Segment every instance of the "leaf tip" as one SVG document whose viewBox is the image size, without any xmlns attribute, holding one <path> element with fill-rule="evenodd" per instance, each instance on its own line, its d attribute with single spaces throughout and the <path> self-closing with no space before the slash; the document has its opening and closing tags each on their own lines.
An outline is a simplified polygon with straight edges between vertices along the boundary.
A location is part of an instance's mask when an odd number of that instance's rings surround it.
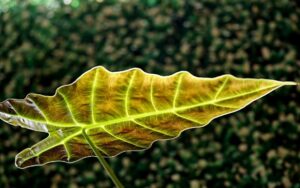
<svg viewBox="0 0 300 188">
<path fill-rule="evenodd" d="M 285 81 L 284 83 L 283 81 L 284 85 L 300 85 L 300 83 L 298 82 L 289 81 Z"/>
</svg>

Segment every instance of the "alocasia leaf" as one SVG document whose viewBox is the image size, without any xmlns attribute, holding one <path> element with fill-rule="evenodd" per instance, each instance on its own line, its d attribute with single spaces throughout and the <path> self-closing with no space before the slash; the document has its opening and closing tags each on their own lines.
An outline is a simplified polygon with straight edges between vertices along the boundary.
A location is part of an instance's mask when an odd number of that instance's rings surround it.
<svg viewBox="0 0 300 188">
<path fill-rule="evenodd" d="M 41 165 L 49 162 L 58 161 L 72 162 L 85 157 L 95 155 L 83 135 L 83 130 L 88 137 L 97 147 L 101 154 L 107 157 L 114 156 L 122 152 L 130 150 L 139 150 L 147 148 L 156 140 L 173 138 L 179 135 L 182 131 L 192 128 L 205 126 L 214 118 L 237 111 L 259 98 L 284 85 L 293 85 L 297 83 L 262 79 L 245 79 L 237 78 L 231 75 L 225 75 L 213 78 L 198 78 L 187 72 L 179 72 L 170 76 L 160 76 L 146 73 L 136 68 L 121 72 L 110 72 L 103 67 L 96 67 L 85 73 L 73 83 L 58 88 L 54 96 L 45 96 L 37 94 L 28 94 L 24 100 L 8 99 L 0 104 L 0 118 L 8 123 L 36 131 L 48 133 L 48 137 L 30 148 L 24 150 L 16 156 L 16 163 L 17 167 L 23 168 L 35 165 Z"/>
</svg>

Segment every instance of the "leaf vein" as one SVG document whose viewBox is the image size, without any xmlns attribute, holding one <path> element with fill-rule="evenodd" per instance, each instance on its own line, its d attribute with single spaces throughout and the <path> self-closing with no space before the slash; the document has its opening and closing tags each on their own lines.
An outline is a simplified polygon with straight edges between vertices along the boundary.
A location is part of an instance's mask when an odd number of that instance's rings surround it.
<svg viewBox="0 0 300 188">
<path fill-rule="evenodd" d="M 50 122 L 48 119 L 48 118 L 44 112 L 42 110 L 35 102 L 34 100 L 30 99 L 29 99 L 35 106 L 36 108 L 44 118 L 46 122 L 46 123 Z"/>
<path fill-rule="evenodd" d="M 159 111 L 158 110 L 156 107 L 154 99 L 153 88 L 153 84 L 155 77 L 153 76 L 151 80 L 150 91 L 150 100 L 153 107 L 155 111 Z"/>
<path fill-rule="evenodd" d="M 142 146 L 128 140 L 118 136 L 112 133 L 112 132 L 105 128 L 105 126 L 102 127 L 104 131 L 110 135 L 118 140 L 122 141 L 131 145 L 136 146 L 134 147 L 144 148 L 144 146 Z"/>
<path fill-rule="evenodd" d="M 156 129 L 150 127 L 145 124 L 144 124 L 133 119 L 132 118 L 132 122 L 133 122 L 138 125 L 144 128 L 152 131 L 158 133 L 168 136 L 174 136 L 172 135 L 171 135 L 163 131 Z"/>
<path fill-rule="evenodd" d="M 130 107 L 129 106 L 129 94 L 132 87 L 133 82 L 137 71 L 134 71 L 131 77 L 126 91 L 125 100 L 125 112 L 127 117 L 131 116 L 130 115 L 129 110 Z"/>
<path fill-rule="evenodd" d="M 67 156 L 67 160 L 70 161 L 71 157 L 71 153 L 70 149 L 67 144 L 68 143 L 64 142 L 63 145 L 65 149 Z"/>
<path fill-rule="evenodd" d="M 81 134 L 81 130 L 79 131 L 78 131 L 63 139 L 55 144 L 54 144 L 51 146 L 45 149 L 38 151 L 40 152 L 34 153 L 34 155 L 33 156 L 29 156 L 29 157 L 23 159 L 26 160 L 31 159 L 33 157 L 37 157 L 39 156 L 46 151 L 51 150 L 49 149 L 55 148 L 55 147 L 60 145 L 63 144 L 71 139 L 76 136 L 80 134 Z M 31 149 L 39 144 L 40 143 L 38 143 L 34 145 L 30 148 L 29 149 L 33 150 Z M 46 139 L 49 138 L 48 136 Z"/>
<path fill-rule="evenodd" d="M 91 99 L 90 98 L 91 102 L 91 118 L 93 123 L 96 123 L 95 116 L 95 110 L 94 112 L 95 108 L 94 110 L 95 106 L 95 88 L 97 87 L 98 69 L 96 69 L 96 70 L 93 81 L 91 93 L 91 97 L 90 95 Z"/>
<path fill-rule="evenodd" d="M 229 78 L 229 76 L 227 76 L 223 82 L 221 86 L 218 90 L 214 98 L 214 100 L 217 100 L 218 97 L 220 93 L 221 93 L 225 86 Z"/>
<path fill-rule="evenodd" d="M 173 102 L 173 109 L 177 108 L 176 107 L 176 103 L 180 90 L 180 88 L 182 80 L 184 74 L 180 74 L 178 79 L 175 92 Z"/>
<path fill-rule="evenodd" d="M 62 97 L 64 101 L 66 104 L 68 110 L 73 121 L 76 125 L 80 126 L 74 115 L 72 111 L 71 106 L 68 101 L 64 95 L 65 94 L 63 94 L 60 92 L 58 92 Z"/>
<path fill-rule="evenodd" d="M 175 111 L 173 113 L 177 116 L 183 119 L 197 124 L 201 125 L 205 124 L 200 122 L 199 121 L 195 120 L 194 119 L 189 117 L 187 117 L 183 116 L 185 115 L 180 114 Z"/>
</svg>

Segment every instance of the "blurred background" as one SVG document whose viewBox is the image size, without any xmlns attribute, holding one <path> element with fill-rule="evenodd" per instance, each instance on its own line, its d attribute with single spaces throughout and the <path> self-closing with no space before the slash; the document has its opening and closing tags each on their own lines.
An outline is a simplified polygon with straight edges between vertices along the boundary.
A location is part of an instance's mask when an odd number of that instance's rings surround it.
<svg viewBox="0 0 300 188">
<path fill-rule="evenodd" d="M 122 70 L 133 67 L 139 67 L 148 72 L 167 75 L 184 69 L 199 77 L 213 77 L 228 73 L 241 77 L 265 78 L 281 80 L 300 81 L 300 3 L 296 0 L 243 0 L 124 0 L 0 0 L 0 101 L 10 98 L 23 98 L 30 92 L 52 95 L 58 86 L 72 82 L 80 75 L 96 65 L 102 65 L 111 71 Z M 126 187 L 174 188 L 227 187 L 265 187 L 269 188 L 284 187 L 300 188 L 300 109 L 299 101 L 300 87 L 284 87 L 261 99 L 239 112 L 219 118 L 204 128 L 185 131 L 177 140 L 155 142 L 149 150 L 137 152 L 128 152 L 107 160 Z M 20 151 L 34 144 L 48 135 L 23 129 L 0 122 L 0 188 L 16 188 L 28 186 L 35 188 L 77 187 L 98 188 L 109 188 L 114 186 L 95 157 L 84 159 L 74 164 L 54 163 L 41 167 L 35 167 L 24 170 L 17 169 L 14 164 L 14 156 Z"/>
</svg>

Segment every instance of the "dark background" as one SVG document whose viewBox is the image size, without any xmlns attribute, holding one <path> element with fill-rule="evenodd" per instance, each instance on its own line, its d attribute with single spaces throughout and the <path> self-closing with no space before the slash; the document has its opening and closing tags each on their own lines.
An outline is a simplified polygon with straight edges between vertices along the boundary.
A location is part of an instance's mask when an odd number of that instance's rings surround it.
<svg viewBox="0 0 300 188">
<path fill-rule="evenodd" d="M 300 81 L 300 9 L 298 0 L 246 0 L 242 1 L 232 0 L 188 0 L 184 1 L 168 0 L 79 1 L 37 0 L 0 0 L 0 101 L 10 98 L 23 98 L 30 92 L 52 95 L 58 86 L 71 82 L 87 70 L 97 65 L 102 65 L 111 71 L 122 70 L 133 67 L 139 67 L 148 72 L 166 75 L 182 70 L 186 70 L 199 77 L 213 77 L 228 73 L 241 77 L 265 78 L 281 80 Z M 194 188 L 205 187 L 300 187 L 300 129 L 299 122 L 300 116 L 299 99 L 300 87 L 287 87 L 280 89 L 250 105 L 241 111 L 217 119 L 204 128 L 186 131 L 176 140 L 156 142 L 149 150 L 137 152 L 127 152 L 108 160 L 126 187 L 177 188 L 188 187 Z M 35 187 L 71 187 L 104 188 L 113 187 L 112 183 L 95 158 L 84 159 L 74 164 L 54 163 L 22 170 L 18 169 L 14 166 L 14 156 L 21 150 L 34 144 L 47 135 L 22 129 L 0 122 L 0 188 Z"/>
</svg>

